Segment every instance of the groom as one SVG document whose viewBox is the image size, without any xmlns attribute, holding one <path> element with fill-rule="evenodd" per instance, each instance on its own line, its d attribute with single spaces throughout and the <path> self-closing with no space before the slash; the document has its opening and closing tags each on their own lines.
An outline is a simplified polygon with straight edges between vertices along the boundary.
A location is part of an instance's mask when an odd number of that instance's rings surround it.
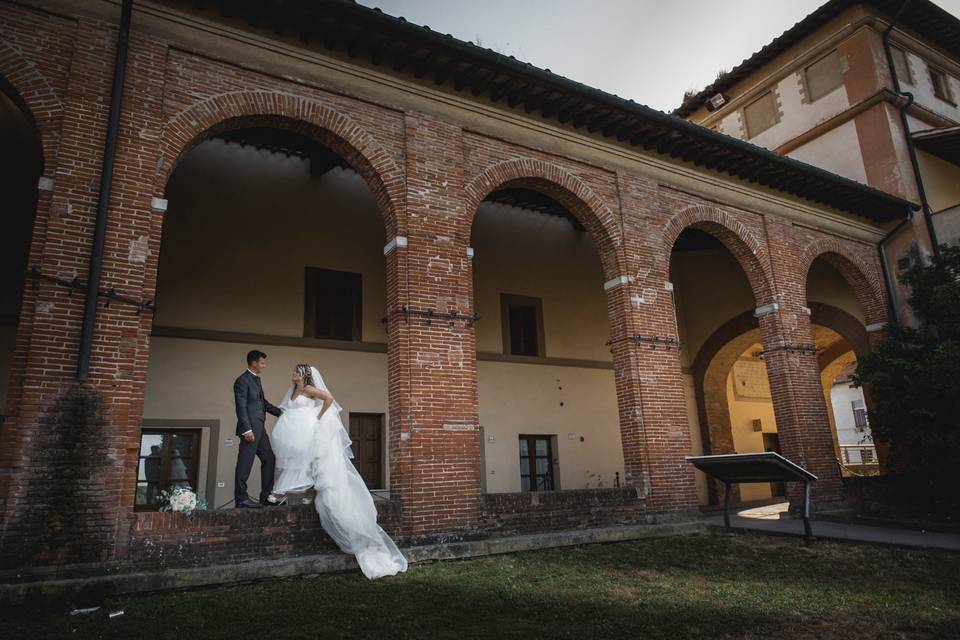
<svg viewBox="0 0 960 640">
<path fill-rule="evenodd" d="M 265 413 L 280 417 L 282 411 L 270 403 L 264 398 L 260 375 L 266 367 L 266 354 L 258 350 L 252 350 L 247 355 L 247 370 L 237 378 L 234 384 L 234 391 L 238 423 L 236 433 L 240 440 L 235 476 L 235 507 L 240 508 L 258 508 L 262 506 L 275 506 L 283 503 L 269 500 L 274 481 L 275 458 L 265 426 Z M 261 490 L 259 503 L 250 498 L 247 492 L 247 481 L 250 474 L 255 456 L 261 460 Z"/>
</svg>

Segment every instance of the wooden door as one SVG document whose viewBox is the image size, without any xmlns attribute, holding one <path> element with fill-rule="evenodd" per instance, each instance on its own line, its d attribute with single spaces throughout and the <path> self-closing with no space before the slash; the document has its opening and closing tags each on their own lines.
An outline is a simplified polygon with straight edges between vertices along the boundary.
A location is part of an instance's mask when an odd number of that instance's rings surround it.
<svg viewBox="0 0 960 640">
<path fill-rule="evenodd" d="M 368 489 L 384 489 L 383 475 L 384 414 L 350 413 L 349 435 L 353 443 L 354 456 L 353 461 L 365 482 Z"/>
</svg>

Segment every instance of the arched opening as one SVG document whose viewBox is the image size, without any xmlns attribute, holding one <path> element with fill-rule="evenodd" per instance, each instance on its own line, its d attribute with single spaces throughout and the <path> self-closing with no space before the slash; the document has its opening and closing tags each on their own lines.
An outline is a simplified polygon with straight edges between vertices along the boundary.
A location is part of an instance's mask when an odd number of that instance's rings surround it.
<svg viewBox="0 0 960 640">
<path fill-rule="evenodd" d="M 611 488 L 623 482 L 623 458 L 612 356 L 608 344 L 610 333 L 604 283 L 606 279 L 598 245 L 602 244 L 588 229 L 596 225 L 587 206 L 567 190 L 547 180 L 525 178 L 496 185 L 478 206 L 471 230 L 474 308 L 480 319 L 476 326 L 477 367 L 482 448 L 482 491 L 489 493 Z"/>
<path fill-rule="evenodd" d="M 811 321 L 826 406 L 834 441 L 835 454 L 843 475 L 873 475 L 879 472 L 878 459 L 867 416 L 867 398 L 862 388 L 854 387 L 849 378 L 856 367 L 858 354 L 869 350 L 865 327 L 864 311 L 855 291 L 845 275 L 835 263 L 845 264 L 842 257 L 826 254 L 813 261 L 807 275 L 806 287 L 807 303 L 811 311 Z M 845 265 L 854 270 L 853 265 Z"/>
<path fill-rule="evenodd" d="M 780 450 L 766 365 L 763 360 L 760 330 L 754 311 L 759 302 L 757 292 L 764 290 L 756 272 L 752 283 L 742 263 L 747 250 L 729 232 L 708 223 L 684 229 L 677 238 L 671 251 L 670 276 L 673 285 L 678 331 L 683 347 L 681 354 L 694 454 L 720 454 Z M 783 495 L 782 488 L 765 483 L 740 485 L 733 489 L 742 501 L 762 500 Z M 721 496 L 719 487 L 698 472 L 697 486 L 700 504 L 716 504 Z M 736 248 L 739 258 L 729 247 L 730 243 Z"/>
<path fill-rule="evenodd" d="M 266 398 L 279 404 L 296 363 L 315 364 L 344 410 L 341 414 L 354 442 L 355 463 L 375 496 L 389 491 L 387 334 L 384 323 L 387 295 L 386 236 L 381 207 L 370 187 L 367 167 L 356 168 L 337 145 L 329 144 L 330 133 L 296 120 L 274 117 L 247 117 L 212 128 L 180 158 L 168 181 L 158 270 L 156 300 L 135 503 L 137 509 L 156 509 L 156 494 L 168 484 L 187 481 L 207 496 L 211 507 L 232 504 L 238 442 L 231 384 L 245 368 L 245 354 L 254 348 L 268 353 L 268 368 L 261 377 Z M 260 488 L 259 465 L 254 465 L 247 492 L 255 498 Z M 274 419 L 268 416 L 266 429 L 272 430 Z"/>
<path fill-rule="evenodd" d="M 42 174 L 43 156 L 42 148 L 33 120 L 22 101 L 5 80 L 0 79 L 0 192 L 3 202 L 3 233 L 0 242 L 0 412 L 5 412 L 18 327 L 35 217 L 39 178 Z M 4 418 L 0 414 L 0 426 Z"/>
</svg>

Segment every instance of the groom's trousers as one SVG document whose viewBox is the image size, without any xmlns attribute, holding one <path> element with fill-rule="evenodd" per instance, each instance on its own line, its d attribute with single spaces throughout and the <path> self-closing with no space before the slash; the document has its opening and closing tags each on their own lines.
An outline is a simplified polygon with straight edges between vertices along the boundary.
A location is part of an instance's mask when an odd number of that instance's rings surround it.
<svg viewBox="0 0 960 640">
<path fill-rule="evenodd" d="M 252 469 L 254 458 L 259 457 L 261 464 L 261 487 L 260 498 L 261 502 L 266 500 L 273 488 L 275 471 L 275 455 L 272 449 L 268 435 L 265 429 L 261 430 L 254 430 L 255 436 L 254 442 L 249 442 L 241 437 L 239 447 L 235 478 L 235 499 L 241 499 L 247 495 L 247 481 Z"/>
</svg>

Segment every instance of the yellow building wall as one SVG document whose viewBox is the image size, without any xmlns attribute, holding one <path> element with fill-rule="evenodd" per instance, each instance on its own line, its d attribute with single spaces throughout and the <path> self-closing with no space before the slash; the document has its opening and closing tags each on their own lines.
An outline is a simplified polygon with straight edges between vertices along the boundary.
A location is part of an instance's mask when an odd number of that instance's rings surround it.
<svg viewBox="0 0 960 640">
<path fill-rule="evenodd" d="M 917 150 L 917 159 L 931 211 L 935 213 L 955 206 L 960 205 L 960 167 L 930 154 Z"/>
<path fill-rule="evenodd" d="M 762 362 L 748 356 L 737 363 L 759 368 L 752 374 L 760 374 L 754 382 L 761 380 L 766 384 L 765 389 L 756 395 L 746 396 L 739 394 L 735 391 L 735 382 L 737 375 L 732 370 L 727 379 L 727 395 L 735 452 L 741 453 L 761 452 L 765 450 L 763 446 L 763 433 L 775 433 L 777 429 L 772 402 L 770 396 L 765 369 Z M 766 499 L 772 496 L 769 483 L 745 483 L 740 485 L 741 500 L 749 501 Z M 755 419 L 761 420 L 762 432 L 754 432 L 753 423 Z M 747 355 L 763 348 L 759 343 L 746 350 Z"/>
</svg>

